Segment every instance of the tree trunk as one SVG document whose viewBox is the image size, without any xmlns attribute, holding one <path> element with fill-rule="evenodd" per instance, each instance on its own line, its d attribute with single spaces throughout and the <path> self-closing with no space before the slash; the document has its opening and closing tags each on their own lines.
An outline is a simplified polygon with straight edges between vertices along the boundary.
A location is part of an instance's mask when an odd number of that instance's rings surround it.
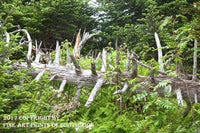
<svg viewBox="0 0 200 133">
<path fill-rule="evenodd" d="M 187 107 L 183 115 L 186 116 L 188 112 L 189 112 L 191 108 L 191 104 L 196 103 L 200 100 L 200 83 L 196 81 L 192 80 L 187 80 L 175 77 L 165 76 L 168 74 L 162 70 L 155 70 L 151 67 L 137 60 L 137 55 L 134 53 L 131 54 L 131 57 L 128 53 L 126 68 L 127 68 L 126 72 L 119 70 L 117 77 L 112 71 L 108 72 L 106 60 L 107 60 L 106 53 L 108 52 L 103 48 L 102 57 L 102 67 L 100 71 L 96 71 L 95 65 L 93 62 L 91 65 L 91 70 L 83 70 L 77 61 L 74 55 L 69 55 L 69 50 L 67 50 L 67 57 L 70 58 L 74 65 L 74 68 L 67 66 L 69 65 L 61 66 L 59 65 L 60 47 L 58 41 L 57 44 L 55 58 L 52 64 L 41 64 L 38 60 L 40 52 L 36 52 L 36 57 L 37 57 L 36 61 L 30 63 L 31 59 L 29 62 L 23 62 L 13 63 L 12 68 L 18 69 L 21 67 L 28 68 L 31 66 L 35 69 L 30 72 L 29 75 L 36 76 L 35 80 L 39 81 L 42 75 L 46 72 L 52 72 L 49 76 L 53 77 L 49 80 L 57 80 L 61 81 L 60 89 L 57 91 L 58 95 L 56 96 L 60 97 L 64 87 L 67 84 L 73 84 L 77 85 L 77 91 L 73 106 L 74 110 L 81 94 L 81 90 L 83 86 L 92 86 L 94 87 L 85 105 L 86 107 L 90 107 L 96 96 L 98 91 L 107 84 L 114 85 L 116 84 L 116 81 L 122 84 L 121 88 L 123 88 L 122 90 L 118 90 L 112 94 L 120 94 L 122 99 L 123 94 L 129 89 L 138 84 L 135 90 L 135 93 L 141 93 L 145 90 L 148 94 L 153 91 L 149 88 L 157 87 L 156 91 L 158 92 L 159 96 L 163 97 L 167 94 L 177 94 L 178 101 L 182 101 L 183 98 L 187 102 Z M 149 77 L 140 76 L 137 72 L 137 65 L 141 65 L 151 70 Z M 168 80 L 167 85 L 171 87 L 167 91 L 164 86 L 158 85 L 162 82 Z M 33 43 L 29 42 L 29 48 L 27 56 L 28 60 L 32 57 L 30 55 L 32 48 L 32 44 Z M 134 78 L 138 78 L 137 82 L 133 84 L 128 83 L 129 80 L 133 80 Z M 132 61 L 132 70 L 130 73 L 129 69 L 130 61 Z M 163 76 L 154 76 L 155 72 L 161 73 Z M 70 63 L 68 58 L 67 64 L 71 64 Z M 176 98 L 176 95 L 171 96 Z M 106 80 L 111 78 L 113 80 Z M 32 40 L 28 37 L 30 41 Z M 37 47 L 39 51 L 39 47 Z"/>
</svg>

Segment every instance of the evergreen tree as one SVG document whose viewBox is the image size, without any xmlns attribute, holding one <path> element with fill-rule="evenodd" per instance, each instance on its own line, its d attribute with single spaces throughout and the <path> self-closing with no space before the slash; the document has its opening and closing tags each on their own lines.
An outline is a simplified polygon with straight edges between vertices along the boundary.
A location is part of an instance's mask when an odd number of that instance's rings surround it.
<svg viewBox="0 0 200 133">
<path fill-rule="evenodd" d="M 9 0 L 11 1 L 7 1 L 3 2 L 6 6 L 1 7 L 7 10 L 1 10 L 5 13 L 8 14 L 9 10 L 10 9 L 6 7 L 10 4 L 11 5 L 15 4 L 16 9 L 17 7 L 16 13 L 12 14 L 12 18 L 13 18 L 11 22 L 15 25 L 18 25 L 28 30 L 32 36 L 33 40 L 43 41 L 43 44 L 49 47 L 53 45 L 54 46 L 56 40 L 63 41 L 67 39 L 71 42 L 72 42 L 76 41 L 74 39 L 77 32 L 80 28 L 85 29 L 85 28 L 89 31 L 95 28 L 96 24 L 95 19 L 91 17 L 94 13 L 95 15 L 94 9 L 89 6 L 88 1 L 81 0 L 81 1 L 74 0 L 70 1 L 56 0 L 30 0 L 32 1 L 26 0 Z"/>
</svg>

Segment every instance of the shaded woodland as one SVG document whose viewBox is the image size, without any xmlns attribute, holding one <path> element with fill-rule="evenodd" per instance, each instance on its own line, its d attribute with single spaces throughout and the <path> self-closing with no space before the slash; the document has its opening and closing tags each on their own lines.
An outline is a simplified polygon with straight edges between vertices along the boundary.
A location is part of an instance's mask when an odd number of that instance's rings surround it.
<svg viewBox="0 0 200 133">
<path fill-rule="evenodd" d="M 163 1 L 155 0 L 135 0 L 131 1 L 113 0 L 97 0 L 95 1 L 85 0 L 0 0 L 0 95 L 0 113 L 1 117 L 0 128 L 0 132 L 114 132 L 188 132 L 200 132 L 200 74 L 200 65 L 199 61 L 200 57 L 199 47 L 200 37 L 200 2 L 196 1 L 174 0 Z M 40 120 L 38 116 L 56 116 L 56 119 L 46 120 Z M 19 119 L 25 116 L 30 119 Z M 37 117 L 38 119 L 31 119 Z"/>
</svg>

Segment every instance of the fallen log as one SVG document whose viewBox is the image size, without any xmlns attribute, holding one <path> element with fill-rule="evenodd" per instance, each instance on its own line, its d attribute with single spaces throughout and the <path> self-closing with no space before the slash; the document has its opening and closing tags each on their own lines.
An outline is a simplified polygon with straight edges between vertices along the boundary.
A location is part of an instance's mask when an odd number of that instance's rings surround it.
<svg viewBox="0 0 200 133">
<path fill-rule="evenodd" d="M 87 70 L 81 69 L 81 67 L 76 59 L 73 55 L 69 55 L 69 50 L 67 50 L 67 64 L 64 66 L 60 66 L 59 62 L 60 52 L 60 47 L 58 41 L 57 44 L 55 58 L 52 65 L 51 63 L 45 64 L 40 63 L 39 60 L 41 52 L 38 52 L 36 52 L 36 59 L 28 65 L 28 62 L 22 62 L 14 63 L 11 67 L 18 69 L 21 67 L 25 68 L 29 68 L 30 66 L 34 68 L 28 75 L 36 76 L 35 80 L 39 81 L 40 77 L 46 72 L 52 72 L 49 76 L 53 77 L 49 80 L 56 80 L 61 81 L 60 89 L 57 96 L 60 97 L 64 87 L 67 84 L 73 84 L 77 86 L 77 90 L 73 106 L 74 111 L 75 109 L 81 94 L 81 90 L 83 86 L 92 86 L 94 87 L 84 107 L 90 107 L 96 96 L 98 91 L 108 83 L 112 85 L 116 85 L 115 78 L 121 79 L 122 87 L 121 85 L 122 90 L 118 90 L 112 94 L 118 95 L 119 93 L 121 98 L 125 92 L 129 89 L 131 89 L 135 84 L 141 84 L 135 88 L 135 93 L 141 93 L 144 91 L 149 92 L 153 91 L 150 88 L 154 87 L 160 96 L 163 97 L 169 93 L 173 94 L 177 94 L 177 98 L 180 103 L 185 99 L 187 106 L 182 116 L 186 116 L 190 110 L 193 103 L 197 103 L 200 99 L 200 83 L 196 81 L 192 80 L 187 80 L 175 77 L 167 76 L 167 73 L 162 70 L 155 70 L 151 67 L 143 63 L 138 60 L 136 54 L 132 53 L 131 56 L 128 53 L 126 68 L 126 72 L 120 71 L 122 70 L 117 70 L 118 76 L 116 76 L 112 71 L 108 73 L 106 61 L 107 60 L 105 48 L 102 53 L 102 67 L 100 71 L 96 71 L 95 65 L 93 62 L 91 65 L 91 70 Z M 149 77 L 141 76 L 137 74 L 137 65 L 141 65 L 151 70 Z M 166 91 L 165 87 L 158 85 L 162 82 L 168 80 L 168 85 L 170 86 L 170 90 Z M 31 58 L 30 54 L 32 49 L 32 43 L 29 43 L 27 58 L 30 63 Z M 127 82 L 135 78 L 139 79 L 133 84 Z M 163 75 L 160 76 L 154 76 L 155 71 Z M 132 71 L 129 70 L 131 60 L 132 62 Z M 73 61 L 74 67 L 70 66 L 70 61 Z M 112 80 L 106 80 L 110 77 L 112 77 Z M 30 36 L 28 36 L 28 40 L 31 40 Z M 40 47 L 36 47 L 38 51 Z M 171 96 L 176 98 L 176 95 Z M 27 35 L 29 34 L 25 31 Z"/>
<path fill-rule="evenodd" d="M 94 90 L 98 84 L 100 84 L 98 88 L 98 90 L 102 87 L 106 86 L 106 83 L 111 82 L 111 81 L 106 80 L 105 73 L 105 72 L 100 71 L 96 71 L 96 75 L 93 71 L 93 67 L 91 67 L 91 70 L 85 70 L 81 69 L 81 73 L 76 69 L 78 68 L 71 68 L 64 66 L 58 66 L 42 64 L 37 64 L 33 62 L 31 66 L 35 68 L 35 69 L 30 72 L 29 75 L 41 75 L 41 73 L 47 72 L 51 72 L 51 77 L 53 77 L 53 80 L 62 81 L 60 82 L 65 81 L 65 83 L 69 84 L 73 84 L 79 86 L 94 86 Z M 200 83 L 192 80 L 187 80 L 179 78 L 167 76 L 157 76 L 153 77 L 155 84 L 151 83 L 150 77 L 146 77 L 138 75 L 136 76 L 138 77 L 134 77 L 140 79 L 134 84 L 139 84 L 140 82 L 141 86 L 136 87 L 135 93 L 141 93 L 144 91 L 150 92 L 152 91 L 148 88 L 154 87 L 160 83 L 161 82 L 167 80 L 169 80 L 168 86 L 169 84 L 171 87 L 171 91 L 166 93 L 170 93 L 175 94 L 178 92 L 181 93 L 183 100 L 185 100 L 187 104 L 187 107 L 185 113 L 184 111 L 184 115 L 185 117 L 190 110 L 191 109 L 191 105 L 189 97 L 191 98 L 192 102 L 193 103 L 197 103 L 200 99 Z M 120 81 L 127 85 L 126 81 L 132 80 L 132 73 L 130 72 L 121 72 L 119 76 L 123 77 L 124 81 Z M 159 96 L 163 97 L 166 95 L 165 88 L 161 87 L 159 87 L 156 91 L 158 92 Z M 22 62 L 20 63 L 16 63 L 12 66 L 16 68 L 22 67 L 27 68 L 28 68 L 28 64 Z M 86 104 L 86 107 L 89 107 L 91 103 L 92 103 L 94 99 L 96 94 L 99 91 L 95 91 L 89 96 L 94 98 L 89 98 L 90 104 Z M 128 87 L 129 89 L 133 87 L 134 85 L 129 83 Z M 109 77 L 115 77 L 114 75 L 111 74 L 106 76 Z M 105 79 L 103 83 L 99 83 L 98 81 L 104 79 Z M 108 84 L 112 84 L 115 85 L 114 79 L 113 82 Z M 118 90 L 118 92 L 113 92 L 116 94 L 121 91 Z M 173 95 L 174 98 L 176 98 L 176 95 Z M 126 88 L 125 92 L 127 90 L 127 86 Z M 123 88 L 122 91 L 124 93 Z M 38 77 L 37 80 L 39 80 Z M 80 88 L 79 91 L 80 93 Z"/>
</svg>

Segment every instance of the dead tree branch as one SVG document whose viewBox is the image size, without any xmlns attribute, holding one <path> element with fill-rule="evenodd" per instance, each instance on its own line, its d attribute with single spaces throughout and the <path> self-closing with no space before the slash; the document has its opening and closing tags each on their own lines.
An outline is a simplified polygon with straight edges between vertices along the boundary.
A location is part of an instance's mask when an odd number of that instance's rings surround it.
<svg viewBox="0 0 200 133">
<path fill-rule="evenodd" d="M 97 93 L 102 86 L 104 82 L 104 79 L 100 78 L 101 79 L 97 79 L 97 82 L 95 86 L 94 87 L 94 88 L 91 93 L 85 105 L 86 108 L 87 106 L 87 109 L 94 100 L 97 94 Z"/>
<path fill-rule="evenodd" d="M 158 62 L 160 65 L 160 70 L 163 71 L 164 71 L 163 62 L 163 55 L 162 51 L 161 47 L 162 49 L 159 38 L 157 33 L 155 31 L 155 34 L 154 34 L 157 46 L 158 52 Z"/>
<path fill-rule="evenodd" d="M 36 77 L 37 82 L 45 72 L 52 72 L 48 75 L 52 77 L 50 80 L 54 80 L 61 81 L 61 84 L 57 92 L 59 92 L 57 96 L 60 97 L 63 90 L 66 84 L 73 84 L 77 86 L 77 90 L 76 94 L 73 108 L 75 109 L 78 101 L 81 94 L 81 90 L 83 86 L 90 86 L 94 87 L 85 105 L 87 108 L 91 105 L 95 98 L 99 90 L 103 87 L 108 83 L 111 85 L 116 85 L 116 79 L 115 81 L 116 76 L 113 72 L 106 73 L 106 65 L 107 67 L 106 59 L 106 55 L 107 51 L 103 48 L 102 57 L 102 67 L 100 71 L 96 71 L 95 65 L 93 62 L 91 65 L 91 70 L 83 70 L 74 56 L 75 55 L 69 55 L 69 51 L 66 52 L 68 57 L 67 64 L 70 64 L 70 57 L 75 67 L 75 68 L 72 67 L 60 66 L 59 62 L 60 54 L 60 48 L 58 40 L 56 46 L 56 50 L 55 59 L 52 64 L 41 64 L 39 61 L 41 57 L 38 51 L 41 45 L 39 46 L 36 45 L 36 58 L 34 62 L 31 62 L 31 58 L 32 42 L 30 37 L 27 31 L 21 29 L 17 31 L 22 31 L 26 33 L 29 41 L 29 45 L 27 57 L 30 64 L 23 62 L 13 63 L 13 68 L 18 69 L 21 67 L 27 68 L 31 65 L 34 69 L 28 74 Z M 113 93 L 116 94 L 120 94 L 120 98 L 122 101 L 122 95 L 130 88 L 134 86 L 128 83 L 128 81 L 136 78 L 140 79 L 135 82 L 135 84 L 142 84 L 145 86 L 139 86 L 135 89 L 135 93 L 141 93 L 145 91 L 149 93 L 151 92 L 149 88 L 153 86 L 157 86 L 161 81 L 168 80 L 172 81 L 168 84 L 172 87 L 170 91 L 173 94 L 177 93 L 178 102 L 182 104 L 182 99 L 186 101 L 187 105 L 186 109 L 184 114 L 186 114 L 190 111 L 191 107 L 191 103 L 197 103 L 200 99 L 200 83 L 196 81 L 192 80 L 186 80 L 175 77 L 165 76 L 168 74 L 161 70 L 153 70 L 153 68 L 137 60 L 137 55 L 132 52 L 132 55 L 127 57 L 126 72 L 120 72 L 118 76 L 118 82 L 125 84 L 122 89 Z M 141 76 L 137 74 L 137 65 L 141 65 L 151 70 L 150 76 L 148 77 Z M 164 97 L 165 95 L 165 90 L 162 86 L 157 89 L 158 95 Z M 95 35 L 95 34 L 90 35 L 84 32 L 83 38 L 87 38 L 86 40 L 91 37 Z M 162 74 L 162 76 L 154 76 L 154 72 L 158 72 Z M 132 60 L 132 71 L 129 70 L 130 60 Z M 81 45 L 87 41 L 82 40 Z M 116 64 L 120 63 L 119 62 L 118 56 Z M 110 78 L 110 77 L 114 80 L 106 80 Z M 177 95 L 173 95 L 174 99 Z M 186 82 L 187 86 L 184 86 Z"/>
<path fill-rule="evenodd" d="M 193 73 L 192 80 L 198 81 L 197 80 L 197 43 L 198 43 L 196 39 L 195 38 L 194 45 L 194 49 L 193 62 Z"/>
<path fill-rule="evenodd" d="M 81 33 L 81 29 L 80 29 L 77 35 L 76 42 L 74 48 L 74 55 L 76 58 L 80 58 L 81 49 L 82 49 L 87 41 L 88 40 L 92 37 L 99 34 L 99 33 L 88 34 L 90 33 L 88 31 L 87 33 L 84 29 L 83 35 L 81 40 L 80 33 Z"/>
</svg>

